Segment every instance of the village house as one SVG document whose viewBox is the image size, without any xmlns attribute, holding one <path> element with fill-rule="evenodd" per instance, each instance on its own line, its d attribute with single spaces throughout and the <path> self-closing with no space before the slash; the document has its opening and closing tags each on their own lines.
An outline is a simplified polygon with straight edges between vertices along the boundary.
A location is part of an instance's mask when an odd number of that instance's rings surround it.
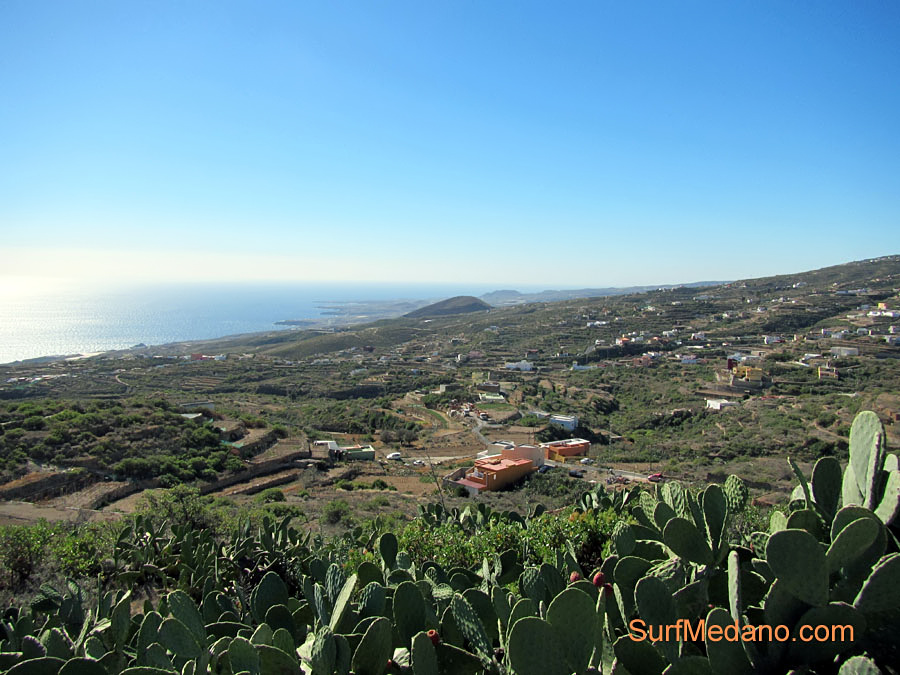
<svg viewBox="0 0 900 675">
<path fill-rule="evenodd" d="M 706 399 L 706 408 L 713 410 L 720 411 L 728 407 L 737 406 L 738 404 L 737 402 L 726 400 L 728 399 Z"/>
<path fill-rule="evenodd" d="M 556 461 L 565 461 L 569 457 L 586 455 L 590 448 L 590 442 L 584 439 L 576 438 L 549 442 L 540 444 L 540 446 L 544 451 L 546 459 Z"/>
<path fill-rule="evenodd" d="M 492 393 L 500 393 L 500 383 L 493 381 L 485 381 L 476 385 L 476 389 L 480 391 Z"/>
<path fill-rule="evenodd" d="M 578 425 L 579 421 L 577 415 L 572 415 L 552 414 L 549 419 L 550 423 L 560 426 L 569 431 L 574 431 Z"/>
<path fill-rule="evenodd" d="M 859 349 L 856 347 L 844 347 L 838 346 L 830 348 L 830 352 L 833 356 L 844 357 L 859 356 Z"/>
<path fill-rule="evenodd" d="M 528 475 L 536 469 L 534 462 L 530 459 L 507 458 L 502 455 L 475 460 L 474 466 L 467 470 L 464 477 L 452 482 L 464 488 L 472 495 L 476 495 L 482 491 L 496 491 L 511 485 Z"/>
</svg>

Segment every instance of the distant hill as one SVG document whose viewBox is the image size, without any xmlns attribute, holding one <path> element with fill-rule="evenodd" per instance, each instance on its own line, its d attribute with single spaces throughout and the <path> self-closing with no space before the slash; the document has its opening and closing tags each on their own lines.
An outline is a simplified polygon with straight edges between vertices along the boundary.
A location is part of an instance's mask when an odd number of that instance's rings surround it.
<svg viewBox="0 0 900 675">
<path fill-rule="evenodd" d="M 525 293 L 515 290 L 498 290 L 483 294 L 480 298 L 494 306 L 506 306 L 540 302 L 552 302 L 584 298 L 591 298 L 633 294 L 656 290 L 675 288 L 696 288 L 722 285 L 729 282 L 721 281 L 700 281 L 684 284 L 675 284 L 622 287 L 593 288 L 558 290 L 546 290 L 538 292 Z"/>
<path fill-rule="evenodd" d="M 443 316 L 469 313 L 483 311 L 491 309 L 491 305 L 478 298 L 471 296 L 456 296 L 418 309 L 405 315 L 410 318 L 422 318 Z"/>
<path fill-rule="evenodd" d="M 730 285 L 754 289 L 765 288 L 774 290 L 787 288 L 795 284 L 802 284 L 813 289 L 827 291 L 863 289 L 873 284 L 896 283 L 900 274 L 900 255 L 887 255 L 880 257 L 850 262 L 804 272 L 749 279 L 734 282 Z"/>
<path fill-rule="evenodd" d="M 694 322 L 699 317 L 735 313 L 728 321 L 735 334 L 798 333 L 827 318 L 842 316 L 856 305 L 893 296 L 900 285 L 900 256 L 892 255 L 797 273 L 720 283 L 712 282 L 656 286 L 642 294 L 636 289 L 588 289 L 527 293 L 507 289 L 493 292 L 478 298 L 470 296 L 454 297 L 410 311 L 408 307 L 393 307 L 395 316 L 365 321 L 366 307 L 354 308 L 346 324 L 321 326 L 317 329 L 270 332 L 151 347 L 152 353 L 185 354 L 202 350 L 206 353 L 237 352 L 256 352 L 287 359 L 298 359 L 369 347 L 387 349 L 437 335 L 451 322 L 457 332 L 470 334 L 469 349 L 486 352 L 496 347 L 498 333 L 484 330 L 494 325 L 505 331 L 504 344 L 514 352 L 537 347 L 552 353 L 559 349 L 559 337 L 547 326 L 574 326 L 586 311 L 608 311 L 614 316 L 631 317 L 635 306 L 655 305 L 655 324 L 646 316 L 635 318 L 632 329 L 668 329 L 674 321 Z M 573 294 L 553 302 L 548 296 L 556 293 Z M 565 345 L 574 344 L 572 334 L 566 334 Z M 857 299 L 857 292 L 869 288 L 872 293 L 860 292 L 864 299 Z M 624 323 L 613 332 L 628 331 Z M 421 318 L 434 318 L 434 322 L 424 323 Z M 756 312 L 758 306 L 765 306 L 767 311 Z M 593 337 L 585 348 L 593 348 Z"/>
</svg>

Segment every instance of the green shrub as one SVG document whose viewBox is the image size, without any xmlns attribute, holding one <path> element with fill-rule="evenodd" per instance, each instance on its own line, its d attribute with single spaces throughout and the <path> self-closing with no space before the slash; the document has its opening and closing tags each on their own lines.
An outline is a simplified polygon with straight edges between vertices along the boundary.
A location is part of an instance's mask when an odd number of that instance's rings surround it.
<svg viewBox="0 0 900 675">
<path fill-rule="evenodd" d="M 35 431 L 44 429 L 46 426 L 46 422 L 43 417 L 36 416 L 32 416 L 25 419 L 22 424 L 23 428 L 27 430 Z"/>
<path fill-rule="evenodd" d="M 324 522 L 330 525 L 336 525 L 343 522 L 348 523 L 351 518 L 351 510 L 349 505 L 345 500 L 337 499 L 330 502 L 323 507 L 322 516 Z"/>
<path fill-rule="evenodd" d="M 285 502 L 286 498 L 282 490 L 275 488 L 269 488 L 260 492 L 254 499 L 255 502 L 262 503 Z"/>
<path fill-rule="evenodd" d="M 389 498 L 383 495 L 379 495 L 374 497 L 363 504 L 363 507 L 369 510 L 374 510 L 379 508 L 386 507 L 390 506 L 391 502 Z"/>
<path fill-rule="evenodd" d="M 268 503 L 263 507 L 265 512 L 276 518 L 280 519 L 285 517 L 296 518 L 305 518 L 305 514 L 303 510 L 299 505 L 279 502 Z"/>
</svg>

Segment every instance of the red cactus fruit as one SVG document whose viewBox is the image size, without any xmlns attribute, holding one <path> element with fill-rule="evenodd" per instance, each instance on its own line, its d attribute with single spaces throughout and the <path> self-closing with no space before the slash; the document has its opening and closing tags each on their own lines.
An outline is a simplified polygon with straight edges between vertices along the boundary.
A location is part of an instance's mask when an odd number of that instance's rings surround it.
<svg viewBox="0 0 900 675">
<path fill-rule="evenodd" d="M 582 575 L 578 572 L 577 571 L 573 571 L 570 575 L 569 580 L 570 583 L 574 583 L 582 579 Z"/>
<path fill-rule="evenodd" d="M 433 645 L 437 646 L 440 642 L 440 637 L 437 631 L 432 629 L 427 632 L 427 636 L 431 641 Z"/>
<path fill-rule="evenodd" d="M 593 578 L 593 584 L 599 588 L 605 585 L 606 581 L 605 574 L 602 572 L 597 572 Z"/>
<path fill-rule="evenodd" d="M 613 594 L 613 585 L 609 583 L 604 583 L 603 586 L 604 597 L 611 597 Z"/>
</svg>

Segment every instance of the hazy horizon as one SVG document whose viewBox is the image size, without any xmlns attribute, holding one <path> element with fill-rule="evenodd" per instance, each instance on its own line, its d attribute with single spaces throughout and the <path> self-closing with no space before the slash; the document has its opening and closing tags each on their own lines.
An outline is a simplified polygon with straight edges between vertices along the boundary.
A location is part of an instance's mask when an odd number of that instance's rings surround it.
<svg viewBox="0 0 900 675">
<path fill-rule="evenodd" d="M 477 283 L 503 288 L 557 289 L 655 285 L 756 277 L 810 270 L 900 250 L 900 4 L 654 2 L 486 3 L 220 3 L 12 2 L 0 4 L 0 81 L 9 104 L 0 108 L 0 241 L 4 253 L 0 285 L 49 277 L 96 283 L 279 281 Z"/>
</svg>

